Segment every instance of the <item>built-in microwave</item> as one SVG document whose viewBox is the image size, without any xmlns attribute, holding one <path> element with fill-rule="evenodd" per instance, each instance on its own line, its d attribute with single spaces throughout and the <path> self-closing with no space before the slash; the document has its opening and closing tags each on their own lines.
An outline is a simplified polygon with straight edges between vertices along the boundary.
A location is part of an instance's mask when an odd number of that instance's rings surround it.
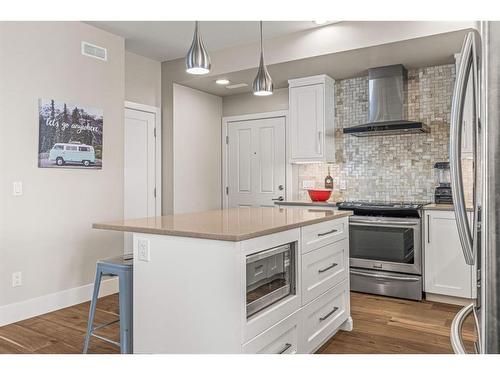
<svg viewBox="0 0 500 375">
<path fill-rule="evenodd" d="M 291 243 L 248 255 L 246 258 L 246 296 L 247 318 L 248 318 L 278 302 L 283 299 L 296 294 L 296 253 L 295 249 L 296 243 Z"/>
</svg>

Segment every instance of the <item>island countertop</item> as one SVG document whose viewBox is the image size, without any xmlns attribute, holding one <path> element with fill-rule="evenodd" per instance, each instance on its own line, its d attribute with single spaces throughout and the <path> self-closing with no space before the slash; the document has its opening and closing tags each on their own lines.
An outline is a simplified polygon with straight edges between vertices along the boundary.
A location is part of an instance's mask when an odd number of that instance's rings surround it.
<svg viewBox="0 0 500 375">
<path fill-rule="evenodd" d="M 192 213 L 143 218 L 100 223 L 94 223 L 92 227 L 96 229 L 175 236 L 188 237 L 226 241 L 241 241 L 270 234 L 352 215 L 352 211 L 324 210 L 302 208 L 256 207 L 246 208 L 234 208 Z"/>
<path fill-rule="evenodd" d="M 430 203 L 432 204 L 428 204 L 423 207 L 424 210 L 429 210 L 448 211 L 454 211 L 454 207 L 453 204 L 440 204 Z M 470 212 L 474 210 L 473 207 L 469 206 L 467 206 L 465 210 Z"/>
</svg>

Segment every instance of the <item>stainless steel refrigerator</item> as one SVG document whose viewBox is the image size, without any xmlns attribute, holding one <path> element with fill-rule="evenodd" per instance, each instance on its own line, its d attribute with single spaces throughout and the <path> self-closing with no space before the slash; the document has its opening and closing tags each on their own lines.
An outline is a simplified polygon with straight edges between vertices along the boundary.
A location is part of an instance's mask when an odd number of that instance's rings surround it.
<svg viewBox="0 0 500 375">
<path fill-rule="evenodd" d="M 457 72 L 452 104 L 450 132 L 450 165 L 452 181 L 452 194 L 459 235 L 466 263 L 476 267 L 477 298 L 474 303 L 464 307 L 454 318 L 451 329 L 451 343 L 455 353 L 466 353 L 462 338 L 462 326 L 467 317 L 473 314 L 478 338 L 475 347 L 475 353 L 500 353 L 500 313 L 499 309 L 500 279 L 500 22 L 479 22 L 479 31 L 470 31 L 464 40 Z M 468 222 L 465 204 L 461 162 L 461 141 L 463 123 L 462 119 L 467 83 L 471 77 L 473 98 L 474 180 L 473 188 L 474 212 L 472 223 Z"/>
</svg>

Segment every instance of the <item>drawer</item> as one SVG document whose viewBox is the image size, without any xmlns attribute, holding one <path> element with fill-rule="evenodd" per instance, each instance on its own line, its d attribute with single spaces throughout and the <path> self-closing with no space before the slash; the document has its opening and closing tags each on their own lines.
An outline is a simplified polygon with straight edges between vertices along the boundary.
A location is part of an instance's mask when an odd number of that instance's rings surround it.
<svg viewBox="0 0 500 375">
<path fill-rule="evenodd" d="M 298 340 L 299 313 L 294 313 L 272 327 L 262 333 L 247 343 L 243 345 L 242 351 L 246 354 L 293 354 L 297 352 Z"/>
<path fill-rule="evenodd" d="M 328 244 L 320 248 L 302 255 L 302 300 L 305 305 L 340 282 L 348 277 L 348 271 L 349 261 L 348 263 L 349 245 L 348 240 L 346 239 L 337 242 Z"/>
<path fill-rule="evenodd" d="M 336 219 L 304 227 L 303 226 L 301 236 L 302 242 L 302 252 L 303 254 L 337 241 L 347 238 L 348 234 L 348 220 L 346 216 L 345 218 Z"/>
<path fill-rule="evenodd" d="M 339 327 L 349 316 L 349 293 L 347 279 L 336 287 L 328 291 L 306 306 L 301 309 L 301 346 L 299 349 L 301 353 L 310 353 L 319 348 L 326 340 L 330 338 Z"/>
</svg>

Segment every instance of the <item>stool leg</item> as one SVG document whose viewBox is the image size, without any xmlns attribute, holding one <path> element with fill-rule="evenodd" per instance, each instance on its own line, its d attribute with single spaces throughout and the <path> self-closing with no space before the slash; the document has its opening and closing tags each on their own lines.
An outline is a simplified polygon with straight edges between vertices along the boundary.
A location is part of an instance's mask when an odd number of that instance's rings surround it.
<svg viewBox="0 0 500 375">
<path fill-rule="evenodd" d="M 122 354 L 133 354 L 133 321 L 132 300 L 133 296 L 132 292 L 133 284 L 133 272 L 123 272 L 119 277 L 119 298 L 120 320 L 120 348 Z"/>
<path fill-rule="evenodd" d="M 93 295 L 92 298 L 89 311 L 89 316 L 86 335 L 83 350 L 83 354 L 87 353 L 90 340 L 93 327 L 93 322 L 95 314 L 99 292 L 102 275 L 101 270 L 97 267 L 95 279 Z"/>
</svg>

